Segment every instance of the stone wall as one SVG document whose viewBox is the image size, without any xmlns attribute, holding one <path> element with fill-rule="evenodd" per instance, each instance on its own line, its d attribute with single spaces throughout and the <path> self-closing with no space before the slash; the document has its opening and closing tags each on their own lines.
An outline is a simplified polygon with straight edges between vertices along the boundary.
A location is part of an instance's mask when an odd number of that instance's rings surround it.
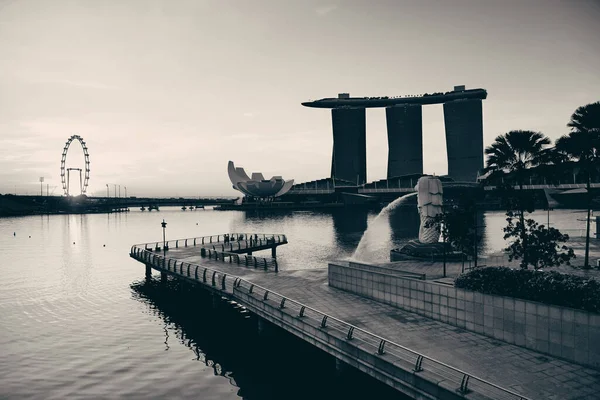
<svg viewBox="0 0 600 400">
<path fill-rule="evenodd" d="M 507 297 L 479 293 L 456 288 L 452 286 L 364 269 L 358 264 L 341 265 L 329 264 L 328 277 L 330 286 L 354 293 L 427 317 L 513 344 L 596 368 L 600 367 L 600 314 Z"/>
</svg>

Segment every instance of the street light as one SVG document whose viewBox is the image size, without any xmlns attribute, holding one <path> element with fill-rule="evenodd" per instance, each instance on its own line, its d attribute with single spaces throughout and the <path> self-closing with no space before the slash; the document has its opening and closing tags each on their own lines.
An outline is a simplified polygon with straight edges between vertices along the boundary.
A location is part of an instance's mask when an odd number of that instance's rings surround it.
<svg viewBox="0 0 600 400">
<path fill-rule="evenodd" d="M 163 255 L 166 259 L 166 247 L 165 232 L 167 224 L 163 218 L 161 225 L 163 229 Z"/>
</svg>

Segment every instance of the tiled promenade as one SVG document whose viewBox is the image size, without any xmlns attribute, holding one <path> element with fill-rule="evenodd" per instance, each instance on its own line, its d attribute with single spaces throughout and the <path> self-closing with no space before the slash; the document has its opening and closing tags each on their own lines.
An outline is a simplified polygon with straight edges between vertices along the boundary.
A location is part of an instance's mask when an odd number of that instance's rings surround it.
<svg viewBox="0 0 600 400">
<path fill-rule="evenodd" d="M 216 269 L 231 275 L 238 276 L 349 323 L 501 386 L 511 389 L 532 399 L 581 400 L 600 399 L 600 372 L 516 346 L 502 342 L 367 299 L 327 286 L 327 269 L 284 271 L 277 273 L 200 258 L 199 248 L 189 247 L 169 250 L 167 257 Z"/>
</svg>

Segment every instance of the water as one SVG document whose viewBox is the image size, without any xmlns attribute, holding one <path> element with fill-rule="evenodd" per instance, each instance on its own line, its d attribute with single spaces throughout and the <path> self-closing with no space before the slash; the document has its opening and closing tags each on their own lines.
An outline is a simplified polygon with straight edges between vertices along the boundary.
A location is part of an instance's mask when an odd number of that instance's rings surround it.
<svg viewBox="0 0 600 400">
<path fill-rule="evenodd" d="M 162 236 L 161 220 L 167 221 L 166 236 L 171 239 L 238 231 L 286 233 L 291 243 L 277 249 L 281 270 L 324 268 L 328 260 L 351 257 L 369 225 L 369 235 L 379 238 L 375 247 L 367 246 L 364 253 L 374 261 L 388 261 L 389 250 L 418 236 L 419 218 L 414 207 L 399 207 L 374 224 L 377 213 L 365 211 L 255 213 L 251 212 L 185 211 L 175 208 L 152 213 L 136 211 L 126 214 L 55 215 L 0 219 L 1 278 L 0 297 L 0 398 L 155 398 L 190 397 L 207 399 L 344 398 L 389 398 L 385 387 L 361 375 L 336 378 L 329 358 L 292 337 L 280 334 L 264 339 L 255 337 L 255 326 L 234 313 L 214 314 L 198 293 L 172 283 L 166 287 L 143 281 L 144 267 L 127 256 L 131 244 L 160 240 Z M 501 228 L 505 225 L 503 212 L 489 212 L 481 215 L 480 224 L 485 226 L 483 248 L 490 250 L 503 248 Z M 562 228 L 583 230 L 585 211 L 552 211 L 551 222 Z M 545 211 L 533 215 L 540 221 L 546 221 Z"/>
</svg>

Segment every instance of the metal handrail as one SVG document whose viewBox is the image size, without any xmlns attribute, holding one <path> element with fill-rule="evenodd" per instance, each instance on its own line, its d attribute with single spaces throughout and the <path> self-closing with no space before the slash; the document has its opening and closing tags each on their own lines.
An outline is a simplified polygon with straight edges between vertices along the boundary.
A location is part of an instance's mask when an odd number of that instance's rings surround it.
<svg viewBox="0 0 600 400">
<path fill-rule="evenodd" d="M 224 243 L 223 239 L 227 234 L 230 237 L 229 242 L 235 242 L 243 235 L 244 240 L 248 240 L 245 238 L 256 237 L 263 240 L 270 239 L 276 239 L 277 244 L 283 243 L 287 243 L 287 238 L 285 234 L 273 234 L 236 232 L 234 233 L 227 233 L 215 235 L 187 238 L 171 239 L 165 242 L 169 248 L 174 247 L 178 247 L 178 243 L 181 242 L 187 247 L 186 241 L 195 245 L 208 245 L 220 243 Z M 162 242 L 160 241 L 155 241 L 151 242 L 134 244 L 133 246 L 142 246 L 155 245 L 157 248 Z"/>
<path fill-rule="evenodd" d="M 460 381 L 460 385 L 457 391 L 464 394 L 472 390 L 469 385 L 488 389 L 492 388 L 498 390 L 506 399 L 525 400 L 531 400 L 524 396 L 430 357 L 422 354 L 370 332 L 343 321 L 290 298 L 239 277 L 229 275 L 213 268 L 203 267 L 196 264 L 187 263 L 186 274 L 183 274 L 183 268 L 186 263 L 181 261 L 178 273 L 176 260 L 172 272 L 169 260 L 167 268 L 173 273 L 181 275 L 211 286 L 216 289 L 234 294 L 236 289 L 243 288 L 251 295 L 264 302 L 270 301 L 279 305 L 279 310 L 290 309 L 290 305 L 295 305 L 299 309 L 297 317 L 314 319 L 322 329 L 333 328 L 337 330 L 349 340 L 358 340 L 377 348 L 377 355 L 391 354 L 405 361 L 412 362 L 393 350 L 401 350 L 415 357 L 413 373 L 418 373 L 424 370 L 423 360 L 429 361 L 426 365 L 434 372 L 446 378 L 456 382 Z M 158 268 L 165 269 L 166 259 L 161 255 L 133 246 L 131 256 L 139 260 L 150 262 Z M 203 280 L 199 279 L 198 268 L 203 268 Z M 317 314 L 315 319 L 307 315 L 307 309 L 312 315 Z M 191 275 L 190 267 L 194 267 L 194 278 Z M 207 279 L 207 272 L 211 273 L 211 280 Z M 231 290 L 227 290 L 227 280 L 230 284 Z M 221 282 L 220 289 L 217 282 Z M 357 337 L 357 331 L 361 337 Z"/>
<path fill-rule="evenodd" d="M 267 270 L 270 268 L 277 272 L 279 272 L 277 259 L 266 257 L 258 257 L 250 255 L 245 255 L 221 250 L 211 249 L 204 247 L 205 251 L 203 257 L 207 257 L 210 259 L 218 260 L 225 262 L 234 263 L 238 265 L 244 265 L 249 267 L 260 268 Z M 135 250 L 147 252 L 148 254 L 161 255 L 146 248 L 139 247 L 139 245 L 134 245 L 130 250 L 130 254 L 137 254 Z M 176 260 L 170 258 L 168 260 Z"/>
</svg>

